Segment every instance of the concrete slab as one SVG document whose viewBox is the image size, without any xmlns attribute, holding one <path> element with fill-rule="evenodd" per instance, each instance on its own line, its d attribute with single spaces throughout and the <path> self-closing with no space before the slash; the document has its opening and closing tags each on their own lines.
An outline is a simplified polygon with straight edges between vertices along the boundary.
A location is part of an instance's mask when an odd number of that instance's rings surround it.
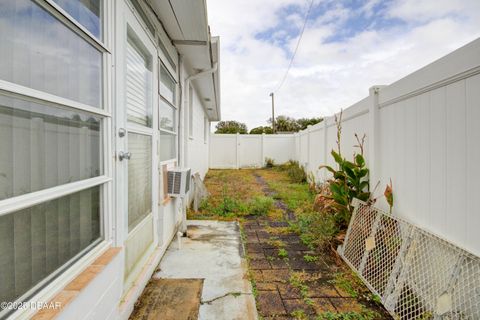
<svg viewBox="0 0 480 320">
<path fill-rule="evenodd" d="M 211 320 L 215 319 L 224 320 L 244 320 L 257 319 L 257 312 L 251 286 L 247 276 L 247 263 L 244 257 L 239 228 L 237 222 L 203 221 L 188 221 L 187 238 L 182 238 L 180 250 L 177 239 L 173 241 L 159 265 L 160 271 L 155 274 L 153 278 L 199 278 L 204 279 L 204 285 L 202 293 L 202 302 L 199 312 L 199 320 Z"/>
</svg>

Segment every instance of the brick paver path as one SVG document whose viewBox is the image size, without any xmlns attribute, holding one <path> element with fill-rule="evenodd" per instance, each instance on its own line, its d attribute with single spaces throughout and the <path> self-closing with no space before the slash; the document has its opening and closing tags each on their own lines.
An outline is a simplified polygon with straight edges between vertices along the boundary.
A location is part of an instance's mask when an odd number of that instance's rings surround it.
<svg viewBox="0 0 480 320">
<path fill-rule="evenodd" d="M 289 316 L 296 310 L 302 310 L 307 314 L 313 314 L 328 311 L 337 312 L 360 311 L 361 307 L 354 298 L 350 297 L 348 293 L 337 287 L 331 281 L 338 269 L 332 258 L 325 255 L 314 262 L 308 262 L 304 260 L 304 255 L 318 256 L 317 252 L 310 251 L 308 247 L 302 244 L 298 236 L 292 233 L 277 235 L 267 232 L 267 226 L 274 229 L 289 226 L 286 222 L 275 222 L 264 219 L 256 219 L 244 223 L 247 250 L 250 261 L 251 274 L 255 281 L 258 294 L 257 307 L 261 316 L 265 318 L 286 319 L 293 319 Z M 277 253 L 281 249 L 269 243 L 272 237 L 281 241 L 285 244 L 284 248 L 288 253 L 288 258 L 280 258 Z M 300 276 L 308 288 L 302 295 L 301 289 L 291 283 L 290 279 L 294 273 Z"/>
<path fill-rule="evenodd" d="M 360 312 L 362 308 L 358 301 L 340 288 L 334 285 L 333 280 L 340 267 L 337 264 L 333 255 L 312 251 L 301 242 L 297 234 L 288 232 L 285 227 L 289 226 L 288 222 L 282 221 L 273 221 L 266 217 L 252 217 L 243 224 L 245 233 L 246 247 L 248 253 L 251 275 L 255 281 L 257 290 L 257 308 L 260 315 L 265 319 L 295 319 L 291 314 L 300 309 L 307 315 L 313 315 L 328 311 L 335 312 Z M 257 176 L 257 182 L 263 184 L 265 193 L 271 195 L 271 192 L 261 178 Z M 292 276 L 301 277 L 304 287 L 300 286 L 292 280 Z M 317 256 L 317 260 L 313 262 L 306 262 L 304 255 Z M 288 253 L 288 258 L 280 257 L 279 253 L 282 248 Z M 291 214 L 287 212 L 283 218 L 288 219 Z M 281 207 L 285 205 L 277 201 L 276 205 Z M 384 318 L 389 318 L 386 314 Z"/>
</svg>

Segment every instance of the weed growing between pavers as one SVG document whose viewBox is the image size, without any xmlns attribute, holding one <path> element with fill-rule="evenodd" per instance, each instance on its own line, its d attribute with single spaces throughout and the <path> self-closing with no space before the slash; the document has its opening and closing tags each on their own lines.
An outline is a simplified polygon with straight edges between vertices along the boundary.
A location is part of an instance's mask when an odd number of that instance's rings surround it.
<svg viewBox="0 0 480 320">
<path fill-rule="evenodd" d="M 306 262 L 316 262 L 318 260 L 318 256 L 306 255 L 304 255 L 303 258 Z"/>
</svg>

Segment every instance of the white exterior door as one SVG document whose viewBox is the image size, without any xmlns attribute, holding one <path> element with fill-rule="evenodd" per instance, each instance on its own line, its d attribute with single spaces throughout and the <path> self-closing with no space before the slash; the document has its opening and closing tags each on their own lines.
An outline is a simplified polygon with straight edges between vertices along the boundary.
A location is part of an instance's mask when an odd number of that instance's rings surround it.
<svg viewBox="0 0 480 320">
<path fill-rule="evenodd" d="M 116 59 L 117 63 L 116 108 L 116 194 L 118 237 L 125 247 L 125 282 L 124 291 L 128 290 L 158 241 L 156 234 L 158 209 L 155 195 L 158 193 L 158 179 L 153 177 L 154 170 L 157 166 L 157 130 L 155 130 L 158 121 L 156 91 L 158 80 L 156 49 L 151 39 L 144 30 L 130 9 L 123 1 L 119 1 L 117 16 L 117 38 Z"/>
</svg>

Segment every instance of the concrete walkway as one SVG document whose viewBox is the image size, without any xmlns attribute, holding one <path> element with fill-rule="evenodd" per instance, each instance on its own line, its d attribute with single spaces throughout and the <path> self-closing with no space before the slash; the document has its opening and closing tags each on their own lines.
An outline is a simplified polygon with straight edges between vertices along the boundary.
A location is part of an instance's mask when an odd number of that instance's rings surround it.
<svg viewBox="0 0 480 320">
<path fill-rule="evenodd" d="M 201 221 L 188 221 L 188 237 L 181 240 L 181 247 L 179 251 L 177 238 L 173 241 L 159 266 L 160 271 L 155 274 L 153 278 L 204 278 L 204 284 L 199 314 L 201 320 L 257 319 L 257 313 L 250 283 L 247 276 L 247 263 L 244 257 L 239 228 L 237 222 Z"/>
</svg>

